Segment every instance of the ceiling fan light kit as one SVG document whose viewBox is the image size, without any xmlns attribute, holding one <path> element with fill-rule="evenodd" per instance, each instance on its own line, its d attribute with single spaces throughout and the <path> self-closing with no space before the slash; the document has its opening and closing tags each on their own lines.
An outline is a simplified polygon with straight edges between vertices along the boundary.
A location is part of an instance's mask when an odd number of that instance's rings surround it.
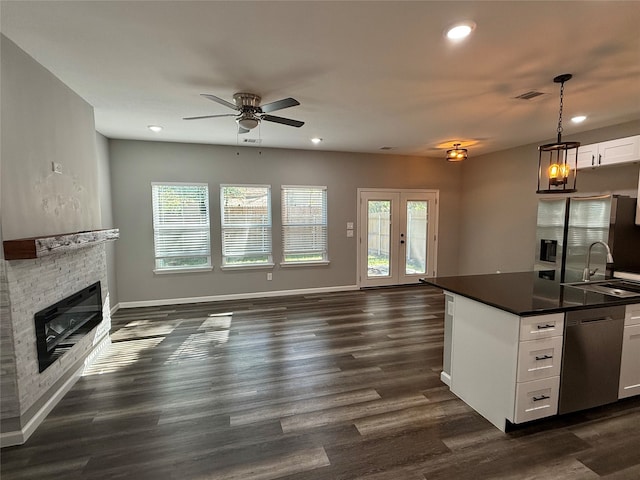
<svg viewBox="0 0 640 480">
<path fill-rule="evenodd" d="M 305 122 L 267 114 L 267 113 L 299 105 L 298 101 L 290 97 L 266 104 L 260 106 L 261 96 L 252 93 L 242 92 L 238 92 L 233 95 L 234 103 L 229 102 L 214 95 L 208 94 L 201 94 L 201 96 L 239 112 L 236 114 L 225 114 L 185 117 L 184 120 L 192 120 L 212 118 L 234 116 L 238 127 L 238 134 L 246 133 L 258 126 L 262 120 L 300 128 Z"/>
<path fill-rule="evenodd" d="M 579 142 L 562 142 L 562 122 L 564 87 L 564 83 L 572 78 L 572 74 L 563 74 L 554 78 L 553 82 L 561 84 L 559 117 L 557 129 L 557 142 L 539 146 L 538 179 L 538 187 L 536 193 L 540 194 L 555 193 L 576 193 L 577 165 Z"/>
</svg>

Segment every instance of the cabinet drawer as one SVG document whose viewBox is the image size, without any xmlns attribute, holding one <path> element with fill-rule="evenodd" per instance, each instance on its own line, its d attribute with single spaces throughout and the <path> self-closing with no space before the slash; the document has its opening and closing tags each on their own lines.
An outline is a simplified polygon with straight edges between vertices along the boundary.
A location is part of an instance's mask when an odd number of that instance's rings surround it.
<svg viewBox="0 0 640 480">
<path fill-rule="evenodd" d="M 640 304 L 635 304 L 631 305 L 627 305 L 625 315 L 625 326 L 640 325 Z"/>
<path fill-rule="evenodd" d="M 560 375 L 561 360 L 563 339 L 560 335 L 555 337 L 545 338 L 523 342 L 519 343 L 517 377 L 517 382 L 525 382 Z"/>
<path fill-rule="evenodd" d="M 529 382 L 518 383 L 516 387 L 516 393 L 514 419 L 514 423 L 521 423 L 549 416 L 556 415 L 558 408 L 558 399 L 560 376 L 543 379 Z"/>
<path fill-rule="evenodd" d="M 526 317 L 521 317 L 520 322 L 520 341 L 525 341 L 556 336 L 562 336 L 564 327 L 564 313 L 556 313 L 558 314 L 541 315 Z"/>
</svg>

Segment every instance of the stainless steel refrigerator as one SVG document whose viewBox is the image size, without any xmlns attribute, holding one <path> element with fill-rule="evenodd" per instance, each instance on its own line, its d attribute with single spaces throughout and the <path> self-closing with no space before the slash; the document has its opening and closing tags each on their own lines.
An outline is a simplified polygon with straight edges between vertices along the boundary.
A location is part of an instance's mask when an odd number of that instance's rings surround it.
<svg viewBox="0 0 640 480">
<path fill-rule="evenodd" d="M 640 272 L 640 226 L 635 225 L 636 198 L 614 195 L 561 198 L 543 198 L 539 200 L 538 207 L 536 235 L 536 247 L 534 268 L 542 278 L 558 279 L 562 282 L 581 281 L 589 245 L 601 240 L 609 245 L 614 260 L 613 264 L 607 264 L 606 249 L 600 245 L 593 246 L 591 253 L 591 269 L 597 269 L 593 279 L 602 279 L 613 270 L 618 271 Z"/>
</svg>

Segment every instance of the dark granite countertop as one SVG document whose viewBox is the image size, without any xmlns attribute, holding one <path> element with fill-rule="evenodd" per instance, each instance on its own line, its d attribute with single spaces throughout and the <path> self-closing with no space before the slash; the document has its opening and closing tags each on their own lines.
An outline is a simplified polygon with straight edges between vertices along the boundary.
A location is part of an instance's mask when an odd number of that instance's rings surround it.
<svg viewBox="0 0 640 480">
<path fill-rule="evenodd" d="M 640 303 L 640 297 L 620 298 L 593 292 L 589 292 L 561 285 L 559 281 L 541 278 L 538 272 L 519 272 L 494 274 L 425 278 L 420 282 L 457 294 L 520 316 L 528 316 L 591 308 Z"/>
</svg>

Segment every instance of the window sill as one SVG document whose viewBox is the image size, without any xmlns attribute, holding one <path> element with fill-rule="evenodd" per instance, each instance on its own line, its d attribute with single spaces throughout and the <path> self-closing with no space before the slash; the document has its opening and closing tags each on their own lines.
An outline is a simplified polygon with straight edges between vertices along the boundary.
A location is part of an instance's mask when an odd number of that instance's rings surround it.
<svg viewBox="0 0 640 480">
<path fill-rule="evenodd" d="M 220 270 L 235 270 L 268 269 L 272 269 L 275 265 L 272 263 L 266 263 L 264 264 L 254 264 L 232 265 L 226 265 L 220 266 Z"/>
<path fill-rule="evenodd" d="M 153 269 L 154 274 L 163 275 L 165 274 L 188 273 L 206 272 L 214 270 L 212 266 L 205 267 L 182 268 L 164 269 Z"/>
<path fill-rule="evenodd" d="M 322 266 L 326 266 L 330 264 L 331 263 L 327 260 L 328 261 L 321 261 L 299 262 L 282 262 L 280 263 L 280 267 L 288 268 L 291 267 L 299 267 Z"/>
</svg>

